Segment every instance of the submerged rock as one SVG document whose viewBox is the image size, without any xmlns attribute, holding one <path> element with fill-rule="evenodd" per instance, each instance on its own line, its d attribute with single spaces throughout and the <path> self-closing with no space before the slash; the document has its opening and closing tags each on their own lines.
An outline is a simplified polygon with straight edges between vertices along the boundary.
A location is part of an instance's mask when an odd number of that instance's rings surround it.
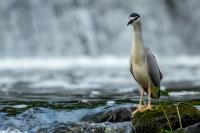
<svg viewBox="0 0 200 133">
<path fill-rule="evenodd" d="M 170 129 L 169 124 L 166 117 L 164 113 L 165 112 L 169 120 L 171 126 L 173 130 L 180 128 L 179 118 L 178 116 L 177 109 L 177 105 L 161 105 L 163 106 L 158 106 L 156 107 L 152 110 L 148 110 L 144 112 L 139 112 L 135 113 L 134 117 L 132 118 L 132 122 L 134 130 L 138 133 L 153 133 L 151 132 L 157 133 L 162 132 L 160 131 L 164 129 L 168 130 Z M 184 103 L 180 103 L 179 102 L 178 107 L 180 114 L 181 122 L 183 127 L 187 127 L 188 126 L 196 123 L 200 121 L 200 111 L 198 110 L 194 107 L 188 104 Z"/>
</svg>

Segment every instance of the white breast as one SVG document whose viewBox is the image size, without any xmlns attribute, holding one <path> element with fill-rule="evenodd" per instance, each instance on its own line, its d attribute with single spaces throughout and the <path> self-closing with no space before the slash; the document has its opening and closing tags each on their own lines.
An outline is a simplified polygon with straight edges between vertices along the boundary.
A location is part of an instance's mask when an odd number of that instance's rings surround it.
<svg viewBox="0 0 200 133">
<path fill-rule="evenodd" d="M 146 67 L 146 64 L 145 63 L 135 64 L 133 61 L 133 68 L 132 66 L 133 72 L 137 82 L 142 86 L 146 88 L 148 88 L 148 86 L 149 82 L 152 86 L 152 82 Z"/>
</svg>

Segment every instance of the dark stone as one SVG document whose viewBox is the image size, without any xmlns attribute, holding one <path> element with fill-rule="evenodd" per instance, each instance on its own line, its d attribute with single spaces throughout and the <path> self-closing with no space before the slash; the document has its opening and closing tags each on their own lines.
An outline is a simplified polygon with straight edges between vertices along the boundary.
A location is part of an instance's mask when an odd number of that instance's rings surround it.
<svg viewBox="0 0 200 133">
<path fill-rule="evenodd" d="M 114 122 L 112 123 L 118 122 L 131 121 L 131 109 L 127 108 L 122 108 L 115 110 L 111 110 L 107 112 L 104 112 L 100 118 L 99 121 L 102 122 L 107 122 L 105 121 Z"/>
<path fill-rule="evenodd" d="M 162 105 L 162 107 L 161 109 L 161 106 L 154 107 L 154 109 L 152 110 L 148 110 L 144 112 L 137 112 L 132 119 L 133 128 L 134 128 L 137 133 L 150 133 L 154 132 L 155 133 L 159 133 L 162 129 L 169 130 L 169 125 L 162 109 L 165 111 L 169 120 L 173 130 L 175 130 L 178 128 L 180 128 L 179 120 L 177 112 L 177 106 L 175 105 Z M 183 127 L 187 127 L 188 126 L 196 123 L 200 121 L 200 111 L 198 110 L 194 107 L 188 104 L 184 103 L 179 103 L 178 106 Z"/>
<path fill-rule="evenodd" d="M 180 128 L 175 131 L 174 133 L 200 133 L 200 123 L 195 123 L 197 124 L 191 125 L 185 128 L 181 128 L 180 130 Z"/>
<path fill-rule="evenodd" d="M 82 117 L 82 121 L 88 121 L 100 123 L 101 122 L 107 122 L 105 121 L 116 123 L 116 122 L 120 122 L 131 121 L 131 113 L 133 109 L 132 107 L 127 108 L 129 107 L 125 108 L 120 108 L 112 110 L 101 112 L 96 114 L 88 115 L 83 118 Z"/>
<path fill-rule="evenodd" d="M 196 124 L 186 127 L 186 132 L 191 133 L 200 133 L 200 123 L 196 123 Z M 200 121 L 200 120 L 199 119 L 199 121 Z"/>
</svg>

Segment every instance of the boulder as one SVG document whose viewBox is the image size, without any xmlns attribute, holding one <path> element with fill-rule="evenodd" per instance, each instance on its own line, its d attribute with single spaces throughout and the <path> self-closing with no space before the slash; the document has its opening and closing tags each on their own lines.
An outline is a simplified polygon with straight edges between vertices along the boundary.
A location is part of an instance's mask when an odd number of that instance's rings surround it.
<svg viewBox="0 0 200 133">
<path fill-rule="evenodd" d="M 132 119 L 132 121 L 133 129 L 138 133 L 159 133 L 162 131 L 166 130 L 170 131 L 170 127 L 169 124 L 170 123 L 171 126 L 173 131 L 180 127 L 180 123 L 177 109 L 177 105 L 158 105 L 154 107 L 153 106 L 153 110 L 147 110 L 143 112 L 139 112 L 135 113 Z M 194 107 L 186 103 L 179 103 L 178 106 L 179 111 L 180 115 L 181 121 L 183 128 L 196 123 L 200 122 L 200 111 Z M 169 123 L 168 124 L 167 118 L 169 121 Z M 165 115 L 166 113 L 167 117 Z"/>
</svg>

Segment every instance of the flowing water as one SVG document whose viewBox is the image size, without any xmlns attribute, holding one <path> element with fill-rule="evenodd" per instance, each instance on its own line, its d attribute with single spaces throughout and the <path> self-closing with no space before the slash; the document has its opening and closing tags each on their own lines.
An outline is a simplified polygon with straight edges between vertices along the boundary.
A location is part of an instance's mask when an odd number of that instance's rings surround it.
<svg viewBox="0 0 200 133">
<path fill-rule="evenodd" d="M 138 87 L 130 73 L 128 67 L 131 38 L 131 29 L 126 27 L 127 17 L 130 12 L 135 11 L 139 11 L 143 18 L 143 24 L 144 42 L 155 53 L 164 76 L 161 88 L 169 90 L 170 99 L 163 97 L 162 100 L 185 101 L 190 102 L 200 109 L 200 68 L 199 41 L 200 31 L 195 27 L 199 27 L 199 4 L 198 0 L 191 2 L 187 1 L 181 2 L 170 0 L 142 0 L 138 1 L 134 0 L 127 0 L 126 2 L 119 0 L 103 0 L 99 1 L 87 0 L 60 0 L 56 1 L 50 0 L 0 0 L 0 108 L 0 132 L 35 132 L 43 128 L 52 129 L 56 123 L 80 122 L 83 117 L 118 107 L 129 107 L 136 106 L 139 98 Z"/>
</svg>

